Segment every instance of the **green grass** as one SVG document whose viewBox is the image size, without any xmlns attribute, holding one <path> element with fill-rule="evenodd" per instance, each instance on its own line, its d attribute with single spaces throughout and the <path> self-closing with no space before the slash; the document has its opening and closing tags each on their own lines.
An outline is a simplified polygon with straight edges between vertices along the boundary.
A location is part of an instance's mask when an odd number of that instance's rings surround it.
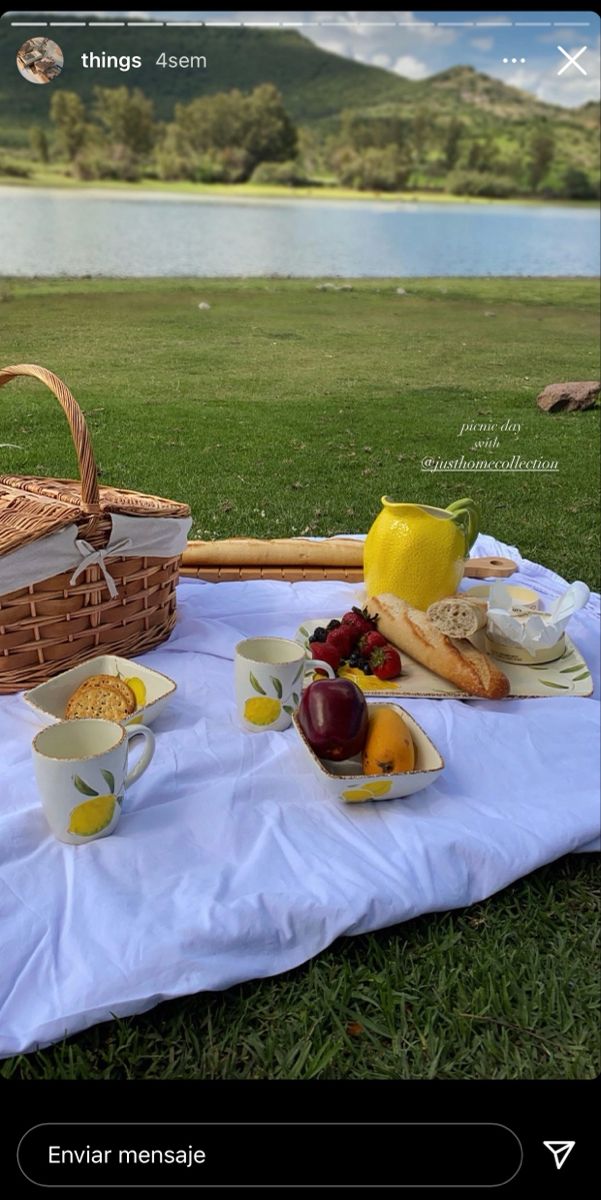
<svg viewBox="0 0 601 1200">
<path fill-rule="evenodd" d="M 30 173 L 27 178 L 4 173 L 0 161 L 0 185 L 36 188 L 58 187 L 73 190 L 116 190 L 133 194 L 150 191 L 177 194 L 255 199 L 279 198 L 283 199 L 356 200 L 360 201 L 413 202 L 421 201 L 486 204 L 495 203 L 516 203 L 516 199 L 495 199 L 455 195 L 441 191 L 431 192 L 412 189 L 401 192 L 384 192 L 362 191 L 333 184 L 293 187 L 276 184 L 259 184 L 248 182 L 233 184 L 206 183 L 183 180 L 172 181 L 144 178 L 135 183 L 126 181 L 101 179 L 88 181 L 73 178 L 67 164 L 39 166 L 28 160 L 26 168 Z M 526 198 L 517 203 L 575 203 L 568 201 L 548 201 Z M 12 161 L 18 166 L 24 160 L 15 157 Z"/>
<path fill-rule="evenodd" d="M 579 577 L 598 589 L 598 411 L 553 417 L 539 413 L 533 400 L 542 386 L 555 380 L 598 378 L 598 283 L 593 280 L 362 280 L 349 291 L 317 291 L 315 280 L 164 280 L 7 281 L 0 288 L 3 362 L 38 361 L 64 377 L 85 410 L 104 481 L 185 499 L 192 503 L 195 536 L 321 534 L 368 529 L 383 494 L 441 505 L 471 493 L 482 506 L 483 529 L 570 578 Z M 304 966 L 275 978 L 162 1004 L 147 1015 L 103 1024 L 52 1049 L 0 1063 L 0 1076 L 28 1078 L 293 1078 L 591 1078 L 599 1071 L 598 1029 L 596 861 L 573 856 L 546 867 L 475 907 L 427 916 L 376 934 L 341 940 Z M 23 448 L 0 448 L 0 472 L 73 475 L 74 459 L 58 405 L 39 385 L 21 380 L 2 392 L 2 440 Z M 501 451 L 474 452 L 476 457 L 521 456 L 558 459 L 557 475 L 427 474 L 419 469 L 423 455 L 456 457 L 472 444 L 458 432 L 465 421 L 503 422 L 520 423 L 519 435 L 500 434 Z"/>
<path fill-rule="evenodd" d="M 189 500 L 194 513 L 193 536 L 325 534 L 369 528 L 384 494 L 441 505 L 471 493 L 481 506 L 484 529 L 561 573 L 599 585 L 597 520 L 599 411 L 554 417 L 542 414 L 533 402 L 539 390 L 552 380 L 598 378 L 597 311 L 599 286 L 595 280 L 457 280 L 359 281 L 347 292 L 317 291 L 315 281 L 263 280 L 231 281 L 167 280 L 16 282 L 4 286 L 2 355 L 5 361 L 40 361 L 65 379 L 87 414 L 103 481 Z M 19 382 L 3 394 L 3 439 L 23 448 L 0 450 L 0 469 L 11 473 L 74 474 L 74 459 L 58 407 L 35 383 Z M 557 475 L 426 473 L 420 467 L 423 456 L 454 458 L 464 456 L 546 458 L 559 463 Z M 459 433 L 464 422 L 504 423 L 520 424 L 519 434 L 499 434 L 500 451 L 470 451 L 475 440 Z M 212 304 L 208 312 L 197 309 L 203 299 Z M 401 281 L 409 294 L 395 294 Z"/>
<path fill-rule="evenodd" d="M 125 181 L 102 179 L 87 181 L 74 178 L 67 163 L 39 164 L 15 155 L 10 161 L 17 166 L 24 164 L 29 173 L 27 178 L 3 173 L 3 164 L 0 160 L 0 186 L 12 186 L 34 188 L 62 188 L 70 190 L 96 190 L 125 192 L 132 195 L 149 192 L 159 192 L 167 194 L 257 200 L 274 198 L 297 200 L 302 199 L 385 202 L 463 204 L 487 205 L 491 204 L 550 205 L 588 207 L 598 203 L 593 200 L 571 200 L 531 196 L 504 198 L 470 196 L 411 187 L 403 191 L 389 192 L 362 191 L 328 182 L 318 186 L 291 187 L 278 184 L 260 184 L 249 182 L 235 184 L 194 182 L 185 180 L 168 181 L 144 177 L 135 183 Z"/>
</svg>

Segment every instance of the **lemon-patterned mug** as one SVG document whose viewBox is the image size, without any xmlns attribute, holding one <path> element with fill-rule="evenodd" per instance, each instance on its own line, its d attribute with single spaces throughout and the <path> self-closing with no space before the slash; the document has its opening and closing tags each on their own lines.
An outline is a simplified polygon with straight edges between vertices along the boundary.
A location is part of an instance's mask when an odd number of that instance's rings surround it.
<svg viewBox="0 0 601 1200">
<path fill-rule="evenodd" d="M 308 658 L 303 647 L 295 641 L 277 636 L 252 637 L 237 644 L 235 655 L 235 687 L 239 718 L 243 729 L 254 732 L 266 729 L 280 731 L 291 725 L 293 711 L 298 707 L 305 673 L 317 669 L 325 671 L 329 678 L 335 678 L 335 673 L 330 665 L 320 660 Z"/>
<path fill-rule="evenodd" d="M 47 820 L 53 834 L 61 841 L 72 844 L 81 844 L 112 833 L 119 820 L 125 789 L 138 779 L 146 769 L 154 755 L 155 741 L 153 733 L 142 724 L 126 728 L 114 721 L 92 718 L 82 718 L 55 723 L 45 728 L 34 738 L 32 746 L 35 776 Z M 139 735 L 144 738 L 144 751 L 127 775 L 129 742 Z"/>
</svg>

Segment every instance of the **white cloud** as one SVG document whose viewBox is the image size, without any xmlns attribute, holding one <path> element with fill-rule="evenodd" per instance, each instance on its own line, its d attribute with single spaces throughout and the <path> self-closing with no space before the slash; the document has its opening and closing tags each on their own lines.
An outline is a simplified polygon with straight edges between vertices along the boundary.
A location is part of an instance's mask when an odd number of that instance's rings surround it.
<svg viewBox="0 0 601 1200">
<path fill-rule="evenodd" d="M 567 50 L 566 38 L 568 42 L 578 41 L 577 50 L 582 45 L 587 44 L 591 45 L 595 38 L 595 32 L 592 21 L 589 27 L 583 26 L 579 28 L 555 26 L 552 30 L 538 36 L 537 41 L 543 44 L 557 46 L 558 42 L 562 43 Z"/>
<path fill-rule="evenodd" d="M 491 69 L 490 74 L 500 78 L 507 85 L 521 90 L 526 91 L 538 96 L 541 82 L 540 72 L 535 68 L 529 68 L 519 67 L 516 69 L 503 72 Z"/>
<path fill-rule="evenodd" d="M 391 65 L 391 55 L 384 53 L 376 53 L 371 60 L 372 65 L 387 69 L 390 69 Z"/>
<path fill-rule="evenodd" d="M 356 48 L 345 39 L 334 35 L 334 30 L 328 31 L 331 35 L 326 41 L 317 42 L 316 38 L 312 37 L 311 40 L 321 48 L 333 53 L 353 60 L 357 57 Z"/>
<path fill-rule="evenodd" d="M 431 72 L 424 62 L 412 55 L 403 55 L 397 59 L 392 68 L 393 72 L 404 77 L 414 80 L 419 80 L 427 77 Z"/>
<path fill-rule="evenodd" d="M 459 30 L 450 28 L 441 28 L 434 24 L 428 24 L 428 13 L 417 15 L 411 11 L 402 12 L 383 13 L 379 19 L 387 19 L 397 21 L 401 27 L 401 33 L 404 29 L 413 38 L 418 38 L 425 42 L 441 45 L 449 45 L 454 43 L 459 35 Z M 370 14 L 367 19 L 375 19 Z"/>
<path fill-rule="evenodd" d="M 598 101 L 601 94 L 599 77 L 586 79 L 580 76 L 574 76 L 570 79 L 544 79 L 536 89 L 536 93 L 540 99 L 555 104 L 567 107 L 579 106 L 590 101 Z"/>
<path fill-rule="evenodd" d="M 494 42 L 492 37 L 476 37 L 470 40 L 470 45 L 477 50 L 484 52 L 490 51 L 492 49 Z"/>
</svg>

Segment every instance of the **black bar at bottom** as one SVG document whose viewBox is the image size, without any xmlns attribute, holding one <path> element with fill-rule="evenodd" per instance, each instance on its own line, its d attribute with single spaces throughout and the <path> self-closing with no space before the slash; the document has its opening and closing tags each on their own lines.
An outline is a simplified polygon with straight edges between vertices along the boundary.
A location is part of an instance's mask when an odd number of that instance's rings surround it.
<svg viewBox="0 0 601 1200">
<path fill-rule="evenodd" d="M 25 1132 L 16 1153 L 20 1170 L 32 1183 L 63 1188 L 93 1186 L 185 1186 L 236 1187 L 343 1186 L 347 1188 L 373 1186 L 500 1187 L 516 1176 L 522 1166 L 522 1146 L 516 1134 L 504 1125 L 493 1123 L 320 1123 L 202 1123 L 186 1124 L 70 1124 L 40 1124 Z"/>
</svg>

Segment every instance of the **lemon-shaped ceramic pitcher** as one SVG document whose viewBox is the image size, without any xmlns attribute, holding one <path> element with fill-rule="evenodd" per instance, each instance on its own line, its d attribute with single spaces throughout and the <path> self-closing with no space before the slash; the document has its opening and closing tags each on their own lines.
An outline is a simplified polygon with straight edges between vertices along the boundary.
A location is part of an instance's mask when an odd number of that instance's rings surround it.
<svg viewBox="0 0 601 1200">
<path fill-rule="evenodd" d="M 463 575 L 464 560 L 478 532 L 478 513 L 475 503 L 468 499 L 457 501 L 447 509 L 411 503 L 397 503 L 386 497 L 382 497 L 382 510 L 369 530 L 364 549 L 364 579 L 368 595 L 391 593 L 424 611 L 432 603 L 455 592 Z"/>
</svg>

